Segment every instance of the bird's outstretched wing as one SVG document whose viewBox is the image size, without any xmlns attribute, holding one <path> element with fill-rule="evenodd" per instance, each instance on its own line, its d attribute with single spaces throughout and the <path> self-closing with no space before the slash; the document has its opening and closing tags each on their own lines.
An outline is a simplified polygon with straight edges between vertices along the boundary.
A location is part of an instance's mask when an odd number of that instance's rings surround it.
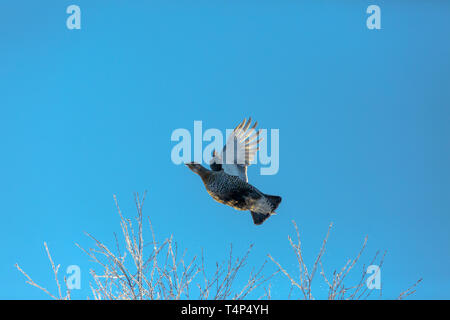
<svg viewBox="0 0 450 320">
<path fill-rule="evenodd" d="M 243 181 L 248 182 L 247 173 L 247 167 L 254 158 L 255 155 L 258 150 L 258 144 L 262 139 L 258 138 L 261 132 L 261 130 L 256 131 L 257 122 L 254 123 L 252 127 L 250 127 L 251 121 L 251 116 L 248 120 L 244 119 L 233 131 L 229 137 L 221 153 L 217 153 L 214 151 L 212 160 L 211 161 L 211 166 L 213 169 L 213 165 L 221 165 L 222 169 L 228 174 L 240 177 Z"/>
</svg>

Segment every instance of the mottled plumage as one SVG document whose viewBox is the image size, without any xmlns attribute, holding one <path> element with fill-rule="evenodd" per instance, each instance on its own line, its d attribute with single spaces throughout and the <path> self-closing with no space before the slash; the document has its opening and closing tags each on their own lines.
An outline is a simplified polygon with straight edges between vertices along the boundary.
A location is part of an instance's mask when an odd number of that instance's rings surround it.
<svg viewBox="0 0 450 320">
<path fill-rule="evenodd" d="M 251 121 L 250 118 L 246 126 L 244 121 L 238 126 L 230 137 L 221 154 L 214 153 L 211 163 L 211 171 L 197 163 L 187 163 L 186 165 L 194 172 L 200 176 L 209 194 L 217 201 L 232 207 L 237 210 L 250 210 L 254 223 L 258 225 L 262 224 L 270 215 L 274 214 L 276 209 L 281 201 L 281 197 L 277 196 L 267 195 L 263 193 L 247 182 L 247 167 L 257 150 L 257 147 L 248 147 L 248 128 Z M 226 147 L 230 148 L 229 139 L 237 141 L 237 149 L 241 148 L 245 157 L 240 159 L 239 150 L 236 154 L 234 161 L 222 161 L 225 157 Z M 256 123 L 250 130 L 254 130 Z M 242 164 L 238 161 L 243 159 Z"/>
</svg>

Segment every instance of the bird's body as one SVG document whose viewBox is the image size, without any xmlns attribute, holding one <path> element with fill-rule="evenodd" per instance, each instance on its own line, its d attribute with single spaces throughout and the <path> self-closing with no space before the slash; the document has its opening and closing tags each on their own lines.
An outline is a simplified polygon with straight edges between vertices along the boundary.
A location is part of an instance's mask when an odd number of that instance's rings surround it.
<svg viewBox="0 0 450 320">
<path fill-rule="evenodd" d="M 197 163 L 188 163 L 186 164 L 190 169 L 201 177 L 207 191 L 213 199 L 220 203 L 227 205 L 237 210 L 250 210 L 254 223 L 259 225 L 263 223 L 270 215 L 274 214 L 276 209 L 281 201 L 281 197 L 277 196 L 267 195 L 263 193 L 247 182 L 247 166 L 249 163 L 249 158 L 255 150 L 249 150 L 248 143 L 248 139 L 249 133 L 245 135 L 246 140 L 243 144 L 245 162 L 242 164 L 237 164 L 237 160 L 242 154 L 234 156 L 237 157 L 230 163 L 224 162 L 221 155 L 215 155 L 211 163 L 211 171 Z M 238 126 L 234 132 L 243 131 L 245 134 L 251 120 L 249 120 L 248 125 L 244 127 L 245 121 Z M 222 153 L 225 153 L 226 145 Z"/>
<path fill-rule="evenodd" d="M 248 210 L 268 214 L 273 213 L 274 207 L 267 198 L 266 195 L 250 184 L 240 179 L 239 177 L 230 175 L 226 173 L 223 171 L 209 171 L 204 180 L 202 179 L 209 194 L 217 201 L 230 206 L 238 210 Z"/>
</svg>

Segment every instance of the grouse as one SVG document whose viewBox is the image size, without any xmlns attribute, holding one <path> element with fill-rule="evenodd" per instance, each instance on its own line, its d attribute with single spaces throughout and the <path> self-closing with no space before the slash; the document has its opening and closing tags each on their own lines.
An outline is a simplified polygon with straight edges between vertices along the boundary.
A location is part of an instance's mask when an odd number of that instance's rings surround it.
<svg viewBox="0 0 450 320">
<path fill-rule="evenodd" d="M 258 143 L 262 140 L 259 138 L 261 131 L 255 131 L 257 121 L 250 129 L 251 119 L 250 117 L 247 122 L 245 118 L 230 135 L 221 153 L 213 152 L 212 158 L 210 164 L 210 170 L 195 162 L 186 163 L 187 167 L 200 176 L 208 192 L 214 200 L 241 211 L 250 210 L 254 224 L 261 225 L 270 215 L 274 214 L 282 199 L 278 196 L 264 194 L 255 187 L 248 183 L 247 171 L 247 167 L 253 159 L 258 149 Z"/>
</svg>

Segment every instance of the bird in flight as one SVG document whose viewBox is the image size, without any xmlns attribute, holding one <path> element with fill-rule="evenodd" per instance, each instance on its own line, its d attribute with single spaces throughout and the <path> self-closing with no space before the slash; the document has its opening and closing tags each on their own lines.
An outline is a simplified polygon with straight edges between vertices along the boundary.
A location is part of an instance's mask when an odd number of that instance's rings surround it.
<svg viewBox="0 0 450 320">
<path fill-rule="evenodd" d="M 208 193 L 218 202 L 230 206 L 234 209 L 244 211 L 249 210 L 252 216 L 254 224 L 261 225 L 270 215 L 274 214 L 282 199 L 278 196 L 264 194 L 255 187 L 248 183 L 247 168 L 258 150 L 258 143 L 262 140 L 259 137 L 261 131 L 256 131 L 257 122 L 250 128 L 251 116 L 248 120 L 244 119 L 232 132 L 221 152 L 217 153 L 214 149 L 210 165 L 210 170 L 195 162 L 186 163 L 186 166 L 199 176 L 202 180 Z"/>
</svg>

